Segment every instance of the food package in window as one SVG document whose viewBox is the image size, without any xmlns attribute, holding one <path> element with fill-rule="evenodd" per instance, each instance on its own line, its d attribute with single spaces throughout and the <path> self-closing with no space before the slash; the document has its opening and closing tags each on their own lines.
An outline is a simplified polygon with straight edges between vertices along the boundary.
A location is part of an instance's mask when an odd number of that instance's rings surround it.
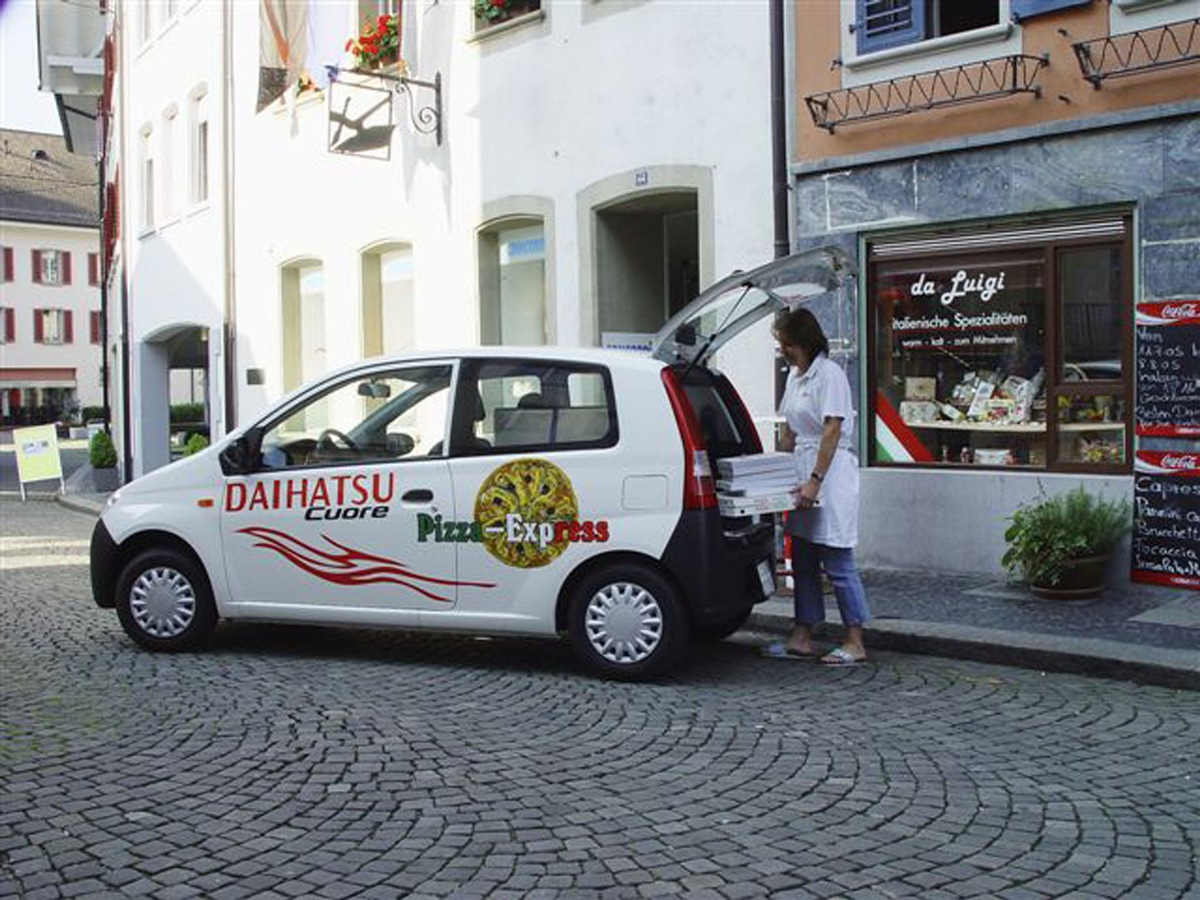
<svg viewBox="0 0 1200 900">
<path fill-rule="evenodd" d="M 981 420 L 985 417 L 987 410 L 987 402 L 991 399 L 995 389 L 995 385 L 988 381 L 982 379 L 976 386 L 966 415 L 968 419 Z"/>
<path fill-rule="evenodd" d="M 905 377 L 905 400 L 914 401 L 931 401 L 935 399 L 936 391 L 936 379 L 932 377 L 911 377 Z"/>
<path fill-rule="evenodd" d="M 911 400 L 905 400 L 900 403 L 899 413 L 901 418 L 905 423 L 912 424 L 926 423 L 936 421 L 938 417 L 938 406 L 935 402 L 922 400 L 917 401 Z"/>
</svg>

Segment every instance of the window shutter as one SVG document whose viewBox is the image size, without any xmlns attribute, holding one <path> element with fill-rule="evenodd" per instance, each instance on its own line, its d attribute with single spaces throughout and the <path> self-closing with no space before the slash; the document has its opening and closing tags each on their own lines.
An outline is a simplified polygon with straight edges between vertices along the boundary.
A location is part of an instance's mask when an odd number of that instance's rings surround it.
<svg viewBox="0 0 1200 900">
<path fill-rule="evenodd" d="M 70 285 L 72 280 L 71 255 L 70 251 L 61 251 L 60 257 L 61 265 L 61 285 Z"/>
<path fill-rule="evenodd" d="M 73 343 L 73 313 L 70 309 L 62 311 L 63 323 L 63 344 L 69 344 Z"/>
<path fill-rule="evenodd" d="M 43 310 L 34 308 L 33 313 L 33 338 L 35 343 L 44 343 L 44 315 Z"/>
<path fill-rule="evenodd" d="M 6 282 L 12 282 L 14 275 L 14 266 L 13 249 L 10 247 L 3 247 L 3 280 Z"/>
<path fill-rule="evenodd" d="M 34 249 L 32 252 L 32 282 L 36 284 L 42 284 L 41 250 Z"/>
<path fill-rule="evenodd" d="M 99 311 L 89 311 L 89 320 L 90 342 L 93 344 L 99 344 L 101 340 L 100 330 L 100 315 Z"/>
<path fill-rule="evenodd" d="M 859 55 L 921 41 L 925 38 L 925 3 L 921 0 L 856 0 L 856 20 L 854 28 Z"/>
<path fill-rule="evenodd" d="M 1011 0 L 1011 9 L 1013 17 L 1019 21 L 1039 15 L 1071 7 L 1088 5 L 1092 0 Z"/>
<path fill-rule="evenodd" d="M 91 286 L 97 286 L 99 283 L 99 258 L 97 253 L 87 253 L 88 271 L 88 284 Z"/>
<path fill-rule="evenodd" d="M 14 341 L 15 337 L 15 310 L 10 307 L 4 309 L 3 329 L 5 342 L 10 343 Z"/>
</svg>

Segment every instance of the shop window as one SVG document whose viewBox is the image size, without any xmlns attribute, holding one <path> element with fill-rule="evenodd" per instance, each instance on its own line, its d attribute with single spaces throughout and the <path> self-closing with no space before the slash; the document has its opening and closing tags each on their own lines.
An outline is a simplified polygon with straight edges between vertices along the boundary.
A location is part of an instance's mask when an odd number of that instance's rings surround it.
<svg viewBox="0 0 1200 900">
<path fill-rule="evenodd" d="M 856 0 L 856 21 L 854 27 L 859 55 L 973 30 L 1000 23 L 1000 0 L 977 0 L 971 3 L 953 2 L 949 0 Z"/>
<path fill-rule="evenodd" d="M 370 250 L 362 255 L 362 318 L 363 352 L 365 357 L 401 353 L 416 347 L 414 266 L 412 248 L 406 244 L 395 244 Z"/>
<path fill-rule="evenodd" d="M 34 309 L 33 314 L 34 342 L 44 344 L 73 344 L 73 332 L 72 311 L 63 309 Z"/>
<path fill-rule="evenodd" d="M 291 390 L 325 373 L 327 368 L 326 349 L 324 270 L 319 262 L 304 261 L 284 266 L 281 271 L 283 378 L 284 390 Z"/>
<path fill-rule="evenodd" d="M 207 201 L 209 194 L 209 128 L 207 94 L 205 87 L 195 89 L 191 99 L 189 197 L 191 204 L 196 205 Z"/>
<path fill-rule="evenodd" d="M 71 284 L 71 254 L 67 251 L 43 249 L 34 249 L 32 253 L 32 270 L 34 283 L 51 286 L 65 286 Z"/>
<path fill-rule="evenodd" d="M 506 345 L 543 345 L 547 343 L 545 275 L 545 247 L 544 226 L 540 220 L 510 220 L 498 226 L 479 232 L 479 287 L 481 310 L 481 342 L 485 344 Z"/>
<path fill-rule="evenodd" d="M 155 198 L 154 194 L 155 174 L 155 166 L 152 143 L 152 130 L 147 126 L 140 134 L 139 157 L 141 201 L 141 223 L 143 232 L 151 230 L 155 224 Z"/>
<path fill-rule="evenodd" d="M 853 26 L 858 54 L 865 54 L 976 30 L 1002 24 L 1009 15 L 1017 21 L 1074 6 L 1087 5 L 1092 0 L 1010 0 L 1006 4 L 1000 0 L 974 0 L 968 3 L 961 0 L 855 0 L 855 22 Z"/>
<path fill-rule="evenodd" d="M 473 0 L 476 31 L 484 30 L 540 11 L 542 7 L 540 0 Z"/>
<path fill-rule="evenodd" d="M 872 461 L 877 464 L 1004 467 L 1047 470 L 1128 472 L 1132 438 L 1131 321 L 1127 226 L 1120 222 L 1118 234 L 1102 241 L 1050 240 L 1005 249 L 966 249 L 964 240 L 956 249 L 911 256 L 886 252 L 873 254 L 869 280 L 874 398 Z M 986 248 L 1004 244 L 981 236 L 975 245 Z"/>
</svg>

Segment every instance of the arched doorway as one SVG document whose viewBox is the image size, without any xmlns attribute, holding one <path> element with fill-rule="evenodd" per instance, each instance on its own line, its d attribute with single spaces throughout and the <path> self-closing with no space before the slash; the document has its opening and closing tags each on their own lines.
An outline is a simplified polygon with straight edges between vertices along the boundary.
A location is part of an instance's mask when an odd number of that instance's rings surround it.
<svg viewBox="0 0 1200 900">
<path fill-rule="evenodd" d="M 161 467 L 184 453 L 190 435 L 200 435 L 207 441 L 211 439 L 213 401 L 210 374 L 210 330 L 204 326 L 180 323 L 158 330 L 143 341 L 139 349 L 140 422 L 141 473 Z"/>
</svg>

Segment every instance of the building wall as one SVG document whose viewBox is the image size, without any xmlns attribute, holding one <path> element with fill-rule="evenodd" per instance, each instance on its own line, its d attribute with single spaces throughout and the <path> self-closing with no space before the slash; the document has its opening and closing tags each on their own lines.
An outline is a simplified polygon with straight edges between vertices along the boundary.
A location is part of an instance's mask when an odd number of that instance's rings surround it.
<svg viewBox="0 0 1200 900">
<path fill-rule="evenodd" d="M 1121 79 L 1096 91 L 1082 79 L 1068 43 L 1107 33 L 1112 23 L 1108 4 L 1093 4 L 1033 20 L 1019 27 L 1025 52 L 1051 52 L 1043 97 L 1019 96 L 947 110 L 923 110 L 898 118 L 836 128 L 833 135 L 815 128 L 803 107 L 798 107 L 793 186 L 797 201 L 792 244 L 798 249 L 834 242 L 858 259 L 863 271 L 858 292 L 819 312 L 826 325 L 858 319 L 859 329 L 846 360 L 855 378 L 866 378 L 865 241 L 920 226 L 967 227 L 1002 217 L 1109 208 L 1132 209 L 1134 234 L 1133 301 L 1138 302 L 1194 293 L 1200 278 L 1200 168 L 1193 149 L 1200 144 L 1200 94 L 1194 72 L 1182 67 Z M 1132 476 L 864 466 L 859 555 L 866 566 L 999 573 L 1006 517 L 1025 500 L 1083 483 L 1111 496 L 1132 496 Z M 841 22 L 833 5 L 804 5 L 797 26 L 817 50 L 798 62 L 797 98 L 841 85 L 843 75 L 828 70 L 828 57 L 839 52 Z M 1196 5 L 1176 3 L 1152 13 L 1156 20 L 1181 18 Z M 870 413 L 869 390 L 857 390 L 860 427 Z M 1128 546 L 1113 565 L 1128 573 Z M 924 61 L 925 69 L 949 64 L 935 57 Z M 1148 450 L 1153 438 L 1138 444 Z"/>
<path fill-rule="evenodd" d="M 91 343 L 89 327 L 90 313 L 100 311 L 100 294 L 98 285 L 89 284 L 88 255 L 99 252 L 97 229 L 5 221 L 0 221 L 0 246 L 13 248 L 13 281 L 0 284 L 0 306 L 14 308 L 15 337 L 11 343 L 0 344 L 0 368 L 68 368 L 74 371 L 76 400 L 80 406 L 100 406 L 103 402 L 100 345 Z M 71 283 L 67 285 L 47 285 L 33 283 L 32 254 L 33 249 L 55 249 L 69 252 L 71 256 Z M 52 344 L 34 342 L 33 310 L 46 308 L 71 310 L 74 336 L 70 343 Z"/>
<path fill-rule="evenodd" d="M 324 267 L 327 369 L 358 359 L 362 352 L 361 253 L 384 242 L 412 244 L 416 346 L 474 345 L 481 336 L 477 232 L 501 208 L 508 216 L 538 215 L 546 222 L 547 339 L 565 345 L 596 343 L 590 205 L 597 185 L 619 185 L 603 198 L 636 198 L 679 186 L 673 176 L 701 170 L 709 185 L 702 214 L 701 283 L 764 261 L 771 255 L 770 160 L 766 7 L 707 5 L 696 15 L 671 4 L 608 2 L 601 4 L 544 3 L 542 14 L 514 27 L 477 37 L 469 4 L 422 5 L 415 14 L 405 4 L 405 52 L 414 78 L 443 78 L 444 142 L 413 132 L 403 98 L 389 162 L 329 153 L 328 106 L 319 98 L 301 98 L 293 111 L 282 105 L 256 114 L 243 98 L 235 108 L 239 406 L 245 421 L 280 395 L 282 366 L 280 268 L 300 259 L 320 260 Z M 769 417 L 773 406 L 770 342 L 764 330 L 732 357 L 754 413 Z M 242 99 L 256 77 L 258 26 L 254 5 L 235 5 L 235 90 Z M 265 384 L 247 385 L 246 369 L 262 370 Z M 721 60 L 719 79 L 702 76 L 716 58 Z M 417 87 L 415 99 L 427 103 L 431 94 Z"/>
<path fill-rule="evenodd" d="M 1107 81 L 1099 91 L 1083 78 L 1072 44 L 1200 16 L 1200 0 L 1180 0 L 1157 4 L 1093 2 L 1013 22 L 1011 0 L 1000 0 L 1001 27 L 989 38 L 931 51 L 915 44 L 901 49 L 868 54 L 855 61 L 853 32 L 855 0 L 842 0 L 838 3 L 796 3 L 797 41 L 804 51 L 797 54 L 795 72 L 796 97 L 800 102 L 795 120 L 798 160 L 813 161 L 948 140 L 961 142 L 1013 128 L 1073 122 L 1142 108 L 1193 100 L 1197 97 L 1195 65 Z M 832 134 L 816 126 L 802 102 L 807 96 L 1011 54 L 1047 57 L 1049 64 L 1037 74 L 1040 95 L 1021 93 L 1008 97 L 837 127 Z"/>
</svg>

